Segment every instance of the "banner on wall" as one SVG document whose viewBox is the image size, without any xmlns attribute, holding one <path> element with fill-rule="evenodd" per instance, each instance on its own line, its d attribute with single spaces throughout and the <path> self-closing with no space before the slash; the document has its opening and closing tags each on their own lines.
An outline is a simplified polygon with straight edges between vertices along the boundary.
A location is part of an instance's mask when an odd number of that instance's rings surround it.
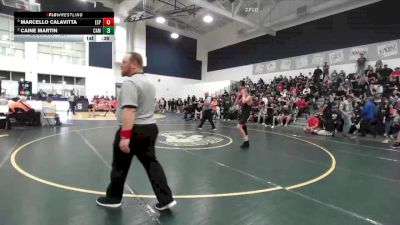
<svg viewBox="0 0 400 225">
<path fill-rule="evenodd" d="M 308 58 L 307 56 L 303 56 L 296 59 L 296 67 L 297 69 L 306 67 L 307 65 L 308 67 Z"/>
<path fill-rule="evenodd" d="M 269 62 L 266 64 L 266 68 L 267 72 L 272 72 L 276 71 L 277 67 L 276 66 L 276 61 L 272 61 L 270 62 Z"/>
<path fill-rule="evenodd" d="M 312 60 L 312 65 L 320 65 L 322 66 L 324 62 L 325 55 L 323 54 L 314 54 Z"/>
<path fill-rule="evenodd" d="M 259 64 L 254 64 L 253 67 L 253 75 L 265 74 L 266 72 L 266 67 L 265 63 L 257 63 Z"/>
<path fill-rule="evenodd" d="M 354 47 L 356 48 L 351 48 L 349 59 L 352 60 L 357 60 L 360 56 L 360 55 L 362 52 L 367 59 L 368 51 L 368 47 Z"/>
<path fill-rule="evenodd" d="M 281 67 L 280 65 L 281 70 L 287 70 L 291 69 L 291 66 L 292 60 L 281 60 Z"/>
<path fill-rule="evenodd" d="M 340 51 L 336 51 L 329 54 L 330 58 L 330 64 L 336 64 L 344 61 L 344 51 L 342 50 L 338 50 Z"/>
<path fill-rule="evenodd" d="M 391 56 L 396 55 L 399 53 L 398 49 L 398 45 L 396 41 L 394 41 L 392 42 L 387 43 L 380 45 L 378 45 L 377 48 L 378 57 L 383 58 Z"/>
</svg>

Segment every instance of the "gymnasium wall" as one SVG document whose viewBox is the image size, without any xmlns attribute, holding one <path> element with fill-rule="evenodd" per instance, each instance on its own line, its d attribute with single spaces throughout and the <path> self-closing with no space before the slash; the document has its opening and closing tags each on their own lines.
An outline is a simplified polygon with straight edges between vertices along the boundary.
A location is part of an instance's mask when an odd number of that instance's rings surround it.
<svg viewBox="0 0 400 225">
<path fill-rule="evenodd" d="M 376 61 L 380 58 L 386 60 L 400 57 L 400 53 L 399 48 L 400 44 L 400 40 L 391 40 L 391 41 L 376 43 L 360 46 L 355 46 L 350 48 L 338 49 L 330 51 L 322 52 L 294 57 L 253 64 L 253 75 L 259 75 L 268 73 L 289 71 L 288 70 L 314 68 L 319 65 L 322 66 L 326 62 L 330 65 L 351 64 L 355 65 L 356 61 L 359 57 L 360 53 L 363 53 L 367 60 Z"/>
<path fill-rule="evenodd" d="M 155 74 L 163 74 L 161 75 L 183 78 L 201 80 L 201 61 L 196 60 L 197 44 L 197 40 L 183 36 L 181 36 L 177 39 L 172 39 L 170 36 L 170 32 L 162 30 L 150 26 L 146 26 L 146 46 L 147 66 L 144 70 L 148 73 Z"/>
<path fill-rule="evenodd" d="M 303 75 L 307 75 L 311 72 L 312 74 L 315 68 L 309 68 L 295 69 L 286 71 L 266 73 L 266 74 L 253 75 L 253 65 L 247 65 L 245 66 L 235 67 L 227 69 L 209 72 L 204 76 L 203 81 L 206 82 L 211 82 L 227 80 L 228 79 L 237 81 L 243 79 L 244 77 L 248 77 L 254 81 L 257 81 L 260 77 L 265 81 L 270 81 L 276 76 L 282 75 L 287 77 L 291 76 L 293 77 L 298 76 L 301 72 Z M 356 70 L 355 63 L 349 63 L 345 64 L 338 64 L 330 66 L 330 72 L 336 69 L 337 71 L 344 70 L 346 74 L 350 73 L 354 73 Z M 394 69 L 396 67 L 400 67 L 400 57 L 395 58 L 387 59 L 382 59 L 383 63 Z M 368 61 L 366 65 L 370 65 L 374 66 L 376 61 Z"/>
<path fill-rule="evenodd" d="M 187 95 L 191 95 L 190 96 L 194 95 L 198 97 L 204 96 L 204 93 L 208 91 L 211 96 L 215 96 L 225 89 L 228 88 L 232 81 L 228 80 L 222 80 L 224 81 L 207 82 L 203 82 L 196 84 L 185 85 L 183 89 L 184 97 L 187 97 Z"/>
<path fill-rule="evenodd" d="M 25 80 L 32 81 L 32 89 L 33 93 L 37 93 L 37 89 L 38 79 L 37 74 L 51 74 L 76 77 L 81 77 L 86 79 L 86 94 L 90 99 L 95 95 L 115 95 L 115 78 L 113 70 L 103 68 L 69 64 L 61 63 L 50 63 L 37 60 L 37 47 L 36 43 L 25 43 L 25 59 L 19 59 L 12 57 L 0 56 L 0 70 L 21 72 L 25 72 Z"/>
<path fill-rule="evenodd" d="M 208 53 L 208 66 L 207 71 L 212 71 L 241 66 L 262 62 L 319 52 L 327 51 L 379 42 L 396 39 L 400 38 L 400 21 L 397 17 L 397 13 L 396 0 L 385 0 L 380 2 L 321 19 L 277 32 L 277 36 L 273 37 L 266 35 L 223 48 L 212 51 Z"/>
<path fill-rule="evenodd" d="M 187 96 L 183 88 L 189 85 L 201 83 L 199 80 L 190 79 L 167 76 L 155 74 L 146 73 L 148 77 L 156 87 L 156 98 L 158 99 L 162 97 L 169 99 L 174 98 L 183 97 Z M 115 66 L 114 72 L 116 83 L 122 83 L 124 79 L 121 76 L 120 68 Z"/>
</svg>

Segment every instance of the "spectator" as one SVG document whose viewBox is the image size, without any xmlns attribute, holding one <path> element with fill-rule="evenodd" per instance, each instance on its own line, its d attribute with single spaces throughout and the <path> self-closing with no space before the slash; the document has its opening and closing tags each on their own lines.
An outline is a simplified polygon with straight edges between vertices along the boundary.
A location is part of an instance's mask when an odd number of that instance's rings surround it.
<svg viewBox="0 0 400 225">
<path fill-rule="evenodd" d="M 315 113 L 311 113 L 313 114 L 308 118 L 306 128 L 304 128 L 304 131 L 308 133 L 316 133 L 320 128 L 320 121 L 318 117 Z"/>
<path fill-rule="evenodd" d="M 337 70 L 334 70 L 331 75 L 331 77 L 330 77 L 332 82 L 335 83 L 336 83 L 338 75 L 339 74 L 335 71 Z"/>
<path fill-rule="evenodd" d="M 274 128 L 275 124 L 274 123 L 274 118 L 277 114 L 275 109 L 275 105 L 273 101 L 271 99 L 266 106 L 266 114 L 264 119 L 263 120 L 265 124 L 264 125 L 265 127 L 270 126 L 272 127 L 270 128 Z"/>
<path fill-rule="evenodd" d="M 263 123 L 261 124 L 265 125 L 265 120 L 267 112 L 267 103 L 266 105 L 264 101 L 261 101 L 260 104 L 258 116 L 257 123 Z"/>
<path fill-rule="evenodd" d="M 371 97 L 370 96 L 366 102 L 365 103 L 362 112 L 362 118 L 360 131 L 362 136 L 366 136 L 367 131 L 369 131 L 372 135 L 373 133 L 374 139 L 376 136 L 376 132 L 374 128 L 373 130 L 373 123 L 377 121 L 375 121 L 375 117 L 377 110 L 375 105 L 373 102 L 373 98 Z"/>
<path fill-rule="evenodd" d="M 344 119 L 343 132 L 344 136 L 348 137 L 351 128 L 352 122 L 352 118 L 354 113 L 352 103 L 352 98 L 351 96 L 347 96 L 347 99 L 341 103 L 340 107 L 340 111 L 342 115 L 343 121 Z"/>
<path fill-rule="evenodd" d="M 394 122 L 394 118 L 395 118 L 397 114 L 397 110 L 395 109 L 394 108 L 392 104 L 391 105 L 388 99 L 385 99 L 384 107 L 386 108 L 385 113 L 386 113 L 384 118 L 385 130 L 384 137 L 388 137 L 391 133 L 390 132 Z"/>
<path fill-rule="evenodd" d="M 318 65 L 317 67 L 314 71 L 313 78 L 313 80 L 315 84 L 319 84 L 321 77 L 320 77 L 323 73 L 323 72 Z"/>
<path fill-rule="evenodd" d="M 232 103 L 229 97 L 230 96 L 225 96 L 223 99 L 222 103 L 223 113 L 222 112 L 224 121 L 226 121 L 228 117 L 229 111 L 230 107 L 231 109 Z"/>
<path fill-rule="evenodd" d="M 382 61 L 379 57 L 375 64 L 375 67 L 377 72 L 381 70 L 382 68 Z"/>
<path fill-rule="evenodd" d="M 387 83 L 389 80 L 389 78 L 393 71 L 392 69 L 388 68 L 387 64 L 385 64 L 383 68 L 383 70 L 382 68 L 379 72 L 382 77 L 382 81 L 383 83 Z"/>
<path fill-rule="evenodd" d="M 165 99 L 163 98 L 161 98 L 160 103 L 160 113 L 164 114 L 166 111 L 166 105 L 167 103 Z"/>
<path fill-rule="evenodd" d="M 290 110 L 289 109 L 288 105 L 284 105 L 278 117 L 277 117 L 281 125 L 281 126 L 285 126 L 285 127 L 291 122 L 292 118 L 292 114 Z"/>
<path fill-rule="evenodd" d="M 53 109 L 56 113 L 56 104 L 52 102 L 54 100 L 50 97 L 47 97 L 45 102 L 43 103 L 43 107 L 46 108 Z M 55 113 L 55 118 L 54 117 L 55 121 L 55 124 L 58 126 L 62 125 L 60 121 L 60 119 L 59 114 Z"/>
<path fill-rule="evenodd" d="M 184 106 L 183 102 L 181 98 L 178 98 L 178 100 L 176 102 L 177 113 L 183 113 L 183 106 Z"/>
<path fill-rule="evenodd" d="M 202 111 L 202 107 L 200 103 L 201 102 L 196 102 L 195 105 L 196 106 L 195 109 L 195 115 L 194 120 L 199 119 L 201 120 L 203 115 Z"/>
<path fill-rule="evenodd" d="M 363 53 L 360 53 L 360 58 L 357 59 L 357 71 L 356 73 L 360 76 L 364 76 L 365 66 L 367 59 L 365 58 Z"/>
<path fill-rule="evenodd" d="M 9 115 L 10 118 L 14 118 L 19 121 L 22 122 L 28 122 L 28 125 L 36 126 L 40 126 L 41 124 L 41 114 L 40 112 L 36 112 L 26 101 L 26 97 L 25 96 L 21 96 L 18 100 L 10 102 L 8 106 L 11 112 Z"/>
<path fill-rule="evenodd" d="M 397 74 L 390 76 L 391 70 L 386 64 L 382 69 L 377 71 L 370 67 L 361 74 L 351 73 L 347 75 L 343 70 L 334 71 L 327 79 L 326 68 L 323 72 L 318 67 L 314 72 L 315 76 L 309 78 L 300 73 L 298 76 L 277 76 L 267 83 L 260 79 L 256 82 L 251 81 L 247 76 L 231 88 L 223 91 L 220 96 L 216 96 L 217 104 L 220 108 L 224 120 L 236 120 L 240 112 L 237 107 L 232 107 L 232 103 L 235 99 L 234 91 L 243 86 L 248 87 L 254 99 L 250 118 L 266 126 L 271 125 L 272 129 L 276 125 L 276 121 L 286 126 L 293 120 L 306 114 L 306 119 L 311 111 L 321 109 L 319 119 L 320 129 L 316 133 L 320 135 L 328 135 L 332 136 L 337 132 L 343 132 L 344 136 L 358 132 L 365 133 L 390 135 L 395 130 L 391 125 L 391 115 L 387 115 L 389 105 L 383 106 L 378 101 L 386 102 L 380 99 L 387 98 L 394 109 L 400 109 L 400 94 L 398 90 L 399 86 Z M 368 97 L 376 99 L 379 110 L 370 119 L 368 115 L 369 102 L 364 100 Z M 325 75 L 323 82 L 317 77 L 321 75 Z M 185 111 L 190 102 L 185 99 Z M 321 97 L 325 99 L 324 104 L 320 104 Z M 361 105 L 365 105 L 364 109 Z"/>
<path fill-rule="evenodd" d="M 353 124 L 350 130 L 350 133 L 353 134 L 357 134 L 360 129 L 361 125 L 362 115 L 362 111 L 361 104 L 358 102 L 354 102 L 354 117 L 352 118 L 352 122 Z"/>
<path fill-rule="evenodd" d="M 307 108 L 307 103 L 304 98 L 300 97 L 297 101 L 296 104 L 298 112 L 297 116 L 299 117 L 303 116 L 301 115 L 306 112 Z"/>
<path fill-rule="evenodd" d="M 325 79 L 330 80 L 329 73 L 329 66 L 327 62 L 325 62 L 325 64 L 323 66 L 323 81 L 325 81 Z"/>
</svg>

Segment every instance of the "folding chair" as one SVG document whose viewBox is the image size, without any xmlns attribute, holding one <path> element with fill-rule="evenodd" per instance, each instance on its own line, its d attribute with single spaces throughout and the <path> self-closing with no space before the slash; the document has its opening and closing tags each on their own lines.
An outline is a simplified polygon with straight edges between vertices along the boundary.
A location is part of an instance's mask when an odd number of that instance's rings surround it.
<svg viewBox="0 0 400 225">
<path fill-rule="evenodd" d="M 8 105 L 0 105 L 0 120 L 4 120 L 5 126 L 4 128 L 7 130 L 10 130 L 11 128 L 11 123 L 8 115 L 9 111 L 9 109 Z"/>
<path fill-rule="evenodd" d="M 44 121 L 47 121 L 48 125 L 54 125 L 56 124 L 56 120 L 57 116 L 56 114 L 56 110 L 55 108 L 43 107 L 42 110 L 42 126 L 45 126 Z M 53 121 L 52 124 L 50 122 L 51 119 Z"/>
</svg>

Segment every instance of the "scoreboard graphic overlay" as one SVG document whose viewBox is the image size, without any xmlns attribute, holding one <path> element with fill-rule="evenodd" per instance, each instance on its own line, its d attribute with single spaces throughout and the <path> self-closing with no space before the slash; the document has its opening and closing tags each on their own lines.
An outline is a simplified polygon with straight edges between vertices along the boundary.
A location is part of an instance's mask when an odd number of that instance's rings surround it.
<svg viewBox="0 0 400 225">
<path fill-rule="evenodd" d="M 15 41 L 26 42 L 108 42 L 112 42 L 114 39 L 114 12 L 14 12 L 14 27 Z"/>
</svg>

